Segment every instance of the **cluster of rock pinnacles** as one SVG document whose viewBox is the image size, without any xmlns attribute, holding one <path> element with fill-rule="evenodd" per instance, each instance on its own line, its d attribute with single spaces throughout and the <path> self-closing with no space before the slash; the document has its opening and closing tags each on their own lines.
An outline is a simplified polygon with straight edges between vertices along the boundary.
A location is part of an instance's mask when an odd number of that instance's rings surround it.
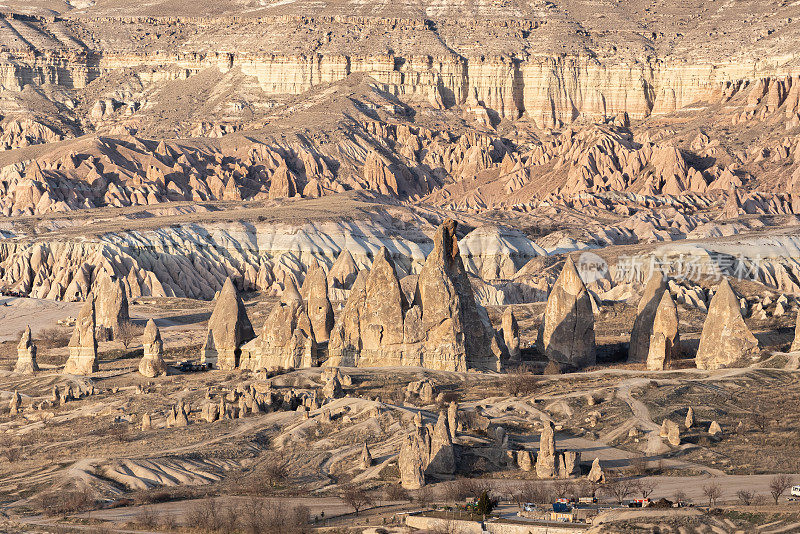
<svg viewBox="0 0 800 534">
<path fill-rule="evenodd" d="M 499 333 L 493 329 L 484 310 L 477 304 L 458 250 L 455 221 L 447 220 L 436 230 L 434 247 L 410 289 L 402 285 L 389 252 L 383 247 L 376 253 L 370 268 L 359 270 L 346 250 L 326 275 L 321 265 L 311 265 L 301 289 L 288 277 L 279 304 L 273 309 L 257 337 L 233 281 L 229 277 L 218 294 L 200 360 L 222 370 L 314 367 L 320 364 L 320 344 L 327 344 L 327 367 L 413 366 L 452 371 L 480 370 L 499 371 L 503 361 L 515 362 L 521 359 L 519 328 L 512 309 L 506 308 Z M 564 369 L 579 369 L 596 364 L 593 299 L 569 256 L 549 294 L 539 334 L 538 346 L 551 362 Z M 631 334 L 629 362 L 643 363 L 651 370 L 669 369 L 681 352 L 677 307 L 667 287 L 666 278 L 655 272 L 645 286 Z M 102 271 L 96 295 L 89 295 L 76 320 L 64 373 L 86 375 L 97 371 L 97 332 L 112 338 L 123 323 L 130 322 L 124 285 Z M 696 357 L 697 368 L 714 369 L 739 364 L 758 349 L 758 343 L 741 316 L 739 302 L 728 281 L 723 278 L 711 302 Z M 150 319 L 143 334 L 144 353 L 139 369 L 144 376 L 153 377 L 167 372 L 159 327 Z M 20 341 L 16 371 L 22 373 L 37 372 L 36 347 L 28 328 Z M 331 283 L 349 288 L 349 296 L 336 321 L 328 293 Z"/>
<path fill-rule="evenodd" d="M 350 254 L 344 251 L 327 275 L 318 264 L 311 267 L 300 290 L 289 277 L 279 303 L 270 313 L 257 337 L 235 285 L 229 277 L 218 294 L 201 354 L 202 361 L 216 368 L 260 370 L 320 366 L 320 345 L 327 343 L 326 382 L 322 392 L 325 401 L 343 396 L 339 367 L 416 366 L 449 371 L 500 371 L 502 362 L 521 362 L 519 327 L 511 307 L 504 312 L 501 332 L 494 331 L 485 312 L 476 302 L 458 250 L 455 221 L 445 221 L 436 232 L 433 249 L 410 290 L 402 285 L 387 249 L 379 249 L 369 270 L 358 270 Z M 564 369 L 577 369 L 596 364 L 593 300 L 569 256 L 550 293 L 539 333 L 539 347 L 554 366 Z M 646 364 L 649 370 L 669 369 L 681 353 L 677 307 L 669 292 L 665 277 L 656 272 L 647 282 L 631 333 L 629 361 Z M 427 477 L 449 477 L 456 469 L 454 446 L 459 428 L 457 403 L 451 403 L 434 423 L 424 423 L 420 411 L 403 440 L 398 460 L 401 484 L 408 489 L 421 488 Z M 103 272 L 97 295 L 88 297 L 76 320 L 64 373 L 84 376 L 98 371 L 98 331 L 112 339 L 123 324 L 130 321 L 124 286 Z M 715 369 L 739 364 L 758 349 L 758 343 L 741 316 L 739 301 L 727 280 L 721 281 L 711 302 L 696 357 L 697 368 Z M 539 451 L 511 450 L 503 427 L 494 428 L 494 454 L 500 464 L 511 463 L 542 478 L 570 477 L 580 473 L 580 453 L 556 450 L 553 422 L 544 419 Z M 271 393 L 253 389 L 204 406 L 202 418 L 208 422 L 260 412 L 277 402 L 287 409 L 307 411 L 320 405 L 316 399 L 295 397 L 275 399 Z M 152 318 L 145 327 L 139 373 L 150 378 L 166 374 L 161 333 Z M 25 329 L 19 344 L 15 373 L 39 372 L 31 329 Z M 336 321 L 327 291 L 332 281 L 338 286 L 350 287 L 349 298 Z M 675 422 L 665 420 L 660 434 L 675 446 L 680 443 L 679 429 Z M 189 424 L 185 405 L 173 407 L 167 427 Z M 605 477 L 596 459 L 588 477 L 598 483 Z M 430 383 L 419 383 L 420 397 L 433 397 Z M 361 456 L 364 469 L 373 462 L 366 443 Z M 15 391 L 10 404 L 13 413 L 20 409 L 21 398 Z M 143 429 L 151 426 L 149 414 L 142 421 Z M 686 424 L 688 429 L 694 417 L 690 408 Z M 714 421 L 713 433 L 722 431 Z"/>
</svg>

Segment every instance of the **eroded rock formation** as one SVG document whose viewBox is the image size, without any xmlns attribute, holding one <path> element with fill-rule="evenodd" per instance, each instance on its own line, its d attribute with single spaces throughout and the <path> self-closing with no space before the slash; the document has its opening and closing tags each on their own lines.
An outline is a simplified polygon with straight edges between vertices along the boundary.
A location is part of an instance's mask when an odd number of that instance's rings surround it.
<svg viewBox="0 0 800 534">
<path fill-rule="evenodd" d="M 344 395 L 338 369 L 335 369 L 333 373 L 330 374 L 322 390 L 323 395 L 325 399 L 337 399 L 343 397 Z"/>
<path fill-rule="evenodd" d="M 792 352 L 800 351 L 800 313 L 798 313 L 796 320 L 795 333 L 793 341 L 791 345 L 790 350 Z"/>
<path fill-rule="evenodd" d="M 104 270 L 100 273 L 95 292 L 96 320 L 98 331 L 102 333 L 104 338 L 113 339 L 118 333 L 120 326 L 130 321 L 128 300 L 123 283 L 119 280 L 113 278 Z"/>
<path fill-rule="evenodd" d="M 556 477 L 556 455 L 554 426 L 551 421 L 543 421 L 543 429 L 540 438 L 539 450 L 536 461 L 536 471 L 538 478 L 544 479 Z"/>
<path fill-rule="evenodd" d="M 315 343 L 327 343 L 334 323 L 334 314 L 328 295 L 328 283 L 324 272 L 319 265 L 315 264 L 309 269 L 302 287 L 301 294 L 307 303 L 307 312 L 310 320 Z"/>
<path fill-rule="evenodd" d="M 339 254 L 330 270 L 328 271 L 327 280 L 329 286 L 338 289 L 350 289 L 355 281 L 359 271 L 351 253 L 348 249 L 343 249 Z"/>
<path fill-rule="evenodd" d="M 147 377 L 152 378 L 166 373 L 166 364 L 163 359 L 163 343 L 159 329 L 151 318 L 145 326 L 142 340 L 143 348 L 143 357 L 140 361 L 139 366 L 139 373 Z"/>
<path fill-rule="evenodd" d="M 40 370 L 39 369 L 36 359 L 37 348 L 33 341 L 30 326 L 27 326 L 22 335 L 17 349 L 18 357 L 14 370 L 15 373 L 28 374 L 32 374 Z"/>
<path fill-rule="evenodd" d="M 425 479 L 423 449 L 416 431 L 405 436 L 403 440 L 398 458 L 398 466 L 400 474 L 400 483 L 404 489 L 413 490 L 419 489 L 425 485 Z"/>
<path fill-rule="evenodd" d="M 669 444 L 674 447 L 678 447 L 681 442 L 680 433 L 680 429 L 677 423 L 668 419 L 665 419 L 662 424 L 660 431 L 660 437 L 666 438 Z"/>
<path fill-rule="evenodd" d="M 454 451 L 448 427 L 448 417 L 445 411 L 440 413 L 430 438 L 430 447 L 429 460 L 426 469 L 426 473 L 433 475 L 451 475 L 455 472 L 456 466 Z"/>
<path fill-rule="evenodd" d="M 241 346 L 255 337 L 252 326 L 246 312 L 245 307 L 231 279 L 227 278 L 220 292 L 208 324 L 207 340 L 201 350 L 201 361 L 223 370 L 232 370 L 238 366 L 241 352 Z"/>
<path fill-rule="evenodd" d="M 678 329 L 679 324 L 676 306 L 669 291 L 665 290 L 662 295 L 655 314 L 652 325 L 649 348 L 647 358 L 647 370 L 660 370 L 669 369 L 672 362 L 676 360 L 680 353 L 680 341 Z"/>
<path fill-rule="evenodd" d="M 365 442 L 362 448 L 361 456 L 360 461 L 362 469 L 366 469 L 372 466 L 373 460 L 371 453 L 366 442 Z"/>
<path fill-rule="evenodd" d="M 546 356 L 550 361 L 573 368 L 579 368 L 595 364 L 596 360 L 594 322 L 591 297 L 579 275 L 572 259 L 568 256 L 548 298 L 540 333 L 540 343 Z"/>
<path fill-rule="evenodd" d="M 647 361 L 653 332 L 653 323 L 663 295 L 667 288 L 666 279 L 661 272 L 654 272 L 645 287 L 644 292 L 639 302 L 636 316 L 631 334 L 628 362 L 643 363 Z"/>
<path fill-rule="evenodd" d="M 469 369 L 499 369 L 499 358 L 490 349 L 490 334 L 482 319 L 458 251 L 455 233 L 456 223 L 451 220 L 440 225 L 434 240 L 434 248 L 428 257 L 418 277 L 413 302 L 408 301 L 401 287 L 394 264 L 384 247 L 376 255 L 368 275 L 358 275 L 345 308 L 334 328 L 328 348 L 330 365 L 384 366 L 391 365 L 420 366 L 435 369 L 462 371 Z"/>
<path fill-rule="evenodd" d="M 508 307 L 504 311 L 502 319 L 502 328 L 503 338 L 508 355 L 509 361 L 521 361 L 521 356 L 519 327 L 512 308 Z"/>
<path fill-rule="evenodd" d="M 310 367 L 317 364 L 317 347 L 313 333 L 312 325 L 301 296 L 292 280 L 288 279 L 287 284 L 280 301 L 273 309 L 265 322 L 261 335 L 246 345 L 242 352 L 242 367 L 253 370 L 279 368 L 285 369 Z"/>
<path fill-rule="evenodd" d="M 701 369 L 716 369 L 746 364 L 748 358 L 758 350 L 758 341 L 747 326 L 742 318 L 739 301 L 726 278 L 718 286 L 710 304 L 709 311 L 704 323 L 696 358 L 696 366 Z"/>
<path fill-rule="evenodd" d="M 88 375 L 98 371 L 95 308 L 95 300 L 91 295 L 81 309 L 76 321 L 73 333 L 69 343 L 69 356 L 64 369 L 64 373 L 78 375 Z"/>
<path fill-rule="evenodd" d="M 587 477 L 590 482 L 595 483 L 603 483 L 605 480 L 605 476 L 600 464 L 599 458 L 595 458 L 593 462 L 589 473 Z"/>
</svg>

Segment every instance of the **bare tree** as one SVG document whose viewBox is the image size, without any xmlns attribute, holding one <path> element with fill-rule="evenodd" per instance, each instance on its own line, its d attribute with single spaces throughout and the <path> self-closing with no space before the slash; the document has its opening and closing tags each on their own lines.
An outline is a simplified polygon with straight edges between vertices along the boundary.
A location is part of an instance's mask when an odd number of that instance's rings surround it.
<svg viewBox="0 0 800 534">
<path fill-rule="evenodd" d="M 273 487 L 277 486 L 286 481 L 289 475 L 288 470 L 285 464 L 278 463 L 273 461 L 268 463 L 267 464 L 262 471 L 264 480 L 269 486 Z"/>
<path fill-rule="evenodd" d="M 509 395 L 516 396 L 528 396 L 534 394 L 538 385 L 538 380 L 528 366 L 521 365 L 508 373 L 505 383 L 506 389 Z"/>
<path fill-rule="evenodd" d="M 768 428 L 770 423 L 768 418 L 763 416 L 763 414 L 750 414 L 749 421 L 753 426 L 757 428 L 760 433 L 764 433 Z"/>
<path fill-rule="evenodd" d="M 578 497 L 594 497 L 595 493 L 594 485 L 586 479 L 578 479 L 574 484 L 574 494 Z"/>
<path fill-rule="evenodd" d="M 142 335 L 143 329 L 130 321 L 120 322 L 118 327 L 114 330 L 113 335 L 114 338 L 121 342 L 126 351 L 129 347 L 138 336 Z"/>
<path fill-rule="evenodd" d="M 263 500 L 256 497 L 251 497 L 244 505 L 242 511 L 242 522 L 246 534 L 260 534 L 262 526 L 264 522 L 265 508 Z"/>
<path fill-rule="evenodd" d="M 430 486 L 426 485 L 421 488 L 414 493 L 413 496 L 413 500 L 424 506 L 430 506 L 433 502 L 435 498 L 433 490 Z"/>
<path fill-rule="evenodd" d="M 473 495 L 473 490 L 471 481 L 461 478 L 439 485 L 443 490 L 443 497 L 449 501 L 454 502 L 462 501 L 465 498 Z"/>
<path fill-rule="evenodd" d="M 603 492 L 607 493 L 615 498 L 618 504 L 620 504 L 634 491 L 634 481 L 625 477 L 609 477 L 603 487 L 601 488 Z"/>
<path fill-rule="evenodd" d="M 747 506 L 751 505 L 755 496 L 754 491 L 742 490 L 737 491 L 737 497 L 742 505 Z"/>
<path fill-rule="evenodd" d="M 574 491 L 574 487 L 572 483 L 568 480 L 557 480 L 553 485 L 553 490 L 557 498 L 567 498 L 571 496 Z"/>
<path fill-rule="evenodd" d="M 347 485 L 342 490 L 339 497 L 349 506 L 354 509 L 357 516 L 359 511 L 373 504 L 373 498 L 363 489 L 354 485 Z"/>
<path fill-rule="evenodd" d="M 673 498 L 676 503 L 678 503 L 685 502 L 687 498 L 685 493 L 681 490 L 677 490 L 674 495 Z"/>
<path fill-rule="evenodd" d="M 409 496 L 405 489 L 401 485 L 397 484 L 389 484 L 384 490 L 384 499 L 387 501 L 409 501 Z"/>
<path fill-rule="evenodd" d="M 519 486 L 513 494 L 512 497 L 520 509 L 522 509 L 526 503 L 537 503 L 546 502 L 546 498 L 543 494 L 545 493 L 542 484 L 538 482 L 530 481 Z"/>
<path fill-rule="evenodd" d="M 770 480 L 769 485 L 770 492 L 777 506 L 780 496 L 793 485 L 793 479 L 789 475 L 783 474 L 776 475 Z"/>
<path fill-rule="evenodd" d="M 362 488 L 350 484 L 341 489 L 342 491 L 339 496 L 349 507 L 356 511 L 356 516 L 362 510 L 368 506 L 372 505 L 372 497 Z"/>
<path fill-rule="evenodd" d="M 655 481 L 651 479 L 639 479 L 634 482 L 633 487 L 633 491 L 641 495 L 641 499 L 647 499 L 654 491 L 656 487 Z"/>
<path fill-rule="evenodd" d="M 717 500 L 722 495 L 722 489 L 720 485 L 716 481 L 702 487 L 703 491 L 703 494 L 708 498 L 709 502 L 709 507 L 714 506 Z"/>
<path fill-rule="evenodd" d="M 648 464 L 647 460 L 643 457 L 635 457 L 630 460 L 631 469 L 633 474 L 640 476 L 646 475 L 648 471 Z"/>
<path fill-rule="evenodd" d="M 54 327 L 40 331 L 38 335 L 40 342 L 50 348 L 58 348 L 67 346 L 70 340 L 71 334 L 61 328 Z"/>
</svg>

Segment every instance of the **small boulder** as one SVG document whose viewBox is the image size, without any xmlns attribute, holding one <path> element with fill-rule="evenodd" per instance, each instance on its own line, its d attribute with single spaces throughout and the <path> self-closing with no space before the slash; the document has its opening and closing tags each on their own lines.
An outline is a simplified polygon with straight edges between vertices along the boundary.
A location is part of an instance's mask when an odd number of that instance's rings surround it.
<svg viewBox="0 0 800 534">
<path fill-rule="evenodd" d="M 680 430 L 678 424 L 668 419 L 664 419 L 660 432 L 660 437 L 666 438 L 670 445 L 677 448 L 680 444 Z"/>
<path fill-rule="evenodd" d="M 711 423 L 708 431 L 710 435 L 715 436 L 716 436 L 722 433 L 722 430 L 720 426 L 717 422 L 718 421 L 712 421 L 712 423 Z"/>
</svg>

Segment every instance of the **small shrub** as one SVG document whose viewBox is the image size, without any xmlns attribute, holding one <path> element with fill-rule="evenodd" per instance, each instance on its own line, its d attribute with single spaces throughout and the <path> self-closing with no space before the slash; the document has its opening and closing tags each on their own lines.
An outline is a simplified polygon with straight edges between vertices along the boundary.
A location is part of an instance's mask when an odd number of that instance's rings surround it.
<svg viewBox="0 0 800 534">
<path fill-rule="evenodd" d="M 116 441 L 120 443 L 125 443 L 130 441 L 130 433 L 128 425 L 125 423 L 115 423 L 110 425 L 108 429 L 108 435 Z"/>
<path fill-rule="evenodd" d="M 89 488 L 82 489 L 62 490 L 40 495 L 40 503 L 42 511 L 47 515 L 54 516 L 72 514 L 89 510 L 93 508 L 95 504 L 95 499 L 93 494 Z"/>
<path fill-rule="evenodd" d="M 218 502 L 214 499 L 205 499 L 188 510 L 186 517 L 187 523 L 204 532 L 214 532 L 220 529 L 222 525 Z"/>
<path fill-rule="evenodd" d="M 158 526 L 158 522 L 157 517 L 154 511 L 149 507 L 143 507 L 137 515 L 137 524 L 141 526 L 144 529 L 150 530 L 154 529 Z"/>
<path fill-rule="evenodd" d="M 166 491 L 143 491 L 136 493 L 133 497 L 135 504 L 151 504 L 167 502 L 173 499 L 170 493 Z"/>
<path fill-rule="evenodd" d="M 160 518 L 159 523 L 159 529 L 166 531 L 172 531 L 176 530 L 178 526 L 176 519 L 173 515 L 169 514 L 165 514 Z"/>
<path fill-rule="evenodd" d="M 23 451 L 19 447 L 13 446 L 3 450 L 3 455 L 9 462 L 13 463 L 19 460 Z"/>
<path fill-rule="evenodd" d="M 744 490 L 739 490 L 736 495 L 739 501 L 742 505 L 747 506 L 751 505 L 755 496 L 754 491 Z"/>
</svg>

